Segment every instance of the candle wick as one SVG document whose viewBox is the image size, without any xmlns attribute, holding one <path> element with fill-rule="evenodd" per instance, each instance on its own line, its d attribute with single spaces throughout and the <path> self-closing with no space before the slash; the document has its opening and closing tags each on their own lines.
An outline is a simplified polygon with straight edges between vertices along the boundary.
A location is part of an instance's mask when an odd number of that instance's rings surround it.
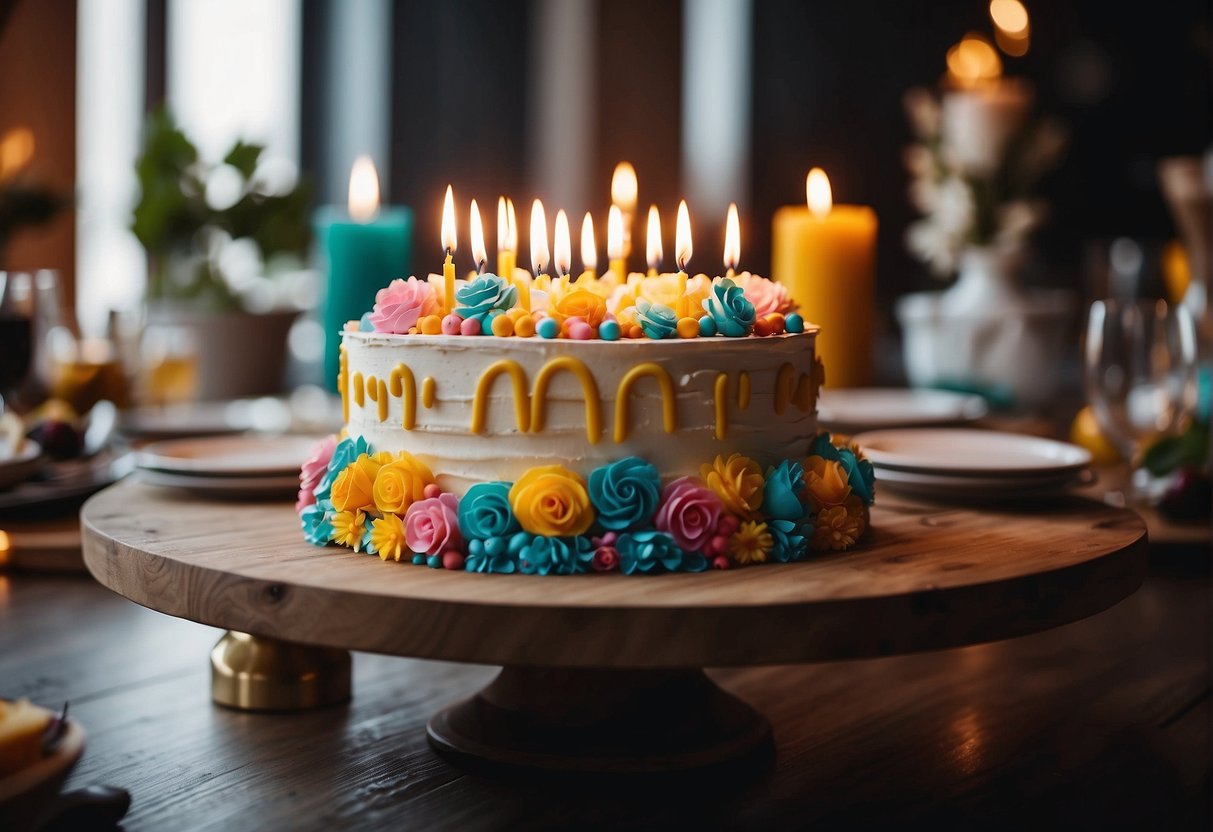
<svg viewBox="0 0 1213 832">
<path fill-rule="evenodd" d="M 486 266 L 486 261 L 482 259 L 479 262 L 477 266 L 477 271 L 478 275 L 484 275 Z"/>
</svg>

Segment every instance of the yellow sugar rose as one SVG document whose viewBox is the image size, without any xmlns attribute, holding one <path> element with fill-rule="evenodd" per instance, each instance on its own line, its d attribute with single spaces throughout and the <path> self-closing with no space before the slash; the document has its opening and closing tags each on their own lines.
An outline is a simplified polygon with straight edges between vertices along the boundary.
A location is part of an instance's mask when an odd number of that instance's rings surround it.
<svg viewBox="0 0 1213 832">
<path fill-rule="evenodd" d="M 585 481 L 580 475 L 559 465 L 535 467 L 526 472 L 509 490 L 508 499 L 511 507 L 520 524 L 528 533 L 551 537 L 577 536 L 586 532 L 593 523 L 594 517 Z"/>
<path fill-rule="evenodd" d="M 434 483 L 435 479 L 431 470 L 412 455 L 406 452 L 401 452 L 379 468 L 373 482 L 373 501 L 376 509 L 383 514 L 403 514 L 413 502 L 421 499 L 426 486 Z"/>
<path fill-rule="evenodd" d="M 764 478 L 761 467 L 755 462 L 735 452 L 726 460 L 718 455 L 712 464 L 701 466 L 701 474 L 706 483 L 722 500 L 729 511 L 746 519 L 755 519 L 763 498 Z"/>
<path fill-rule="evenodd" d="M 560 320 L 570 317 L 580 317 L 593 327 L 597 327 L 604 320 L 607 310 L 605 300 L 597 294 L 585 289 L 576 289 L 562 296 L 555 305 L 555 316 Z"/>
<path fill-rule="evenodd" d="M 345 468 L 336 478 L 331 489 L 331 499 L 336 510 L 341 512 L 348 511 L 365 510 L 371 508 L 373 504 L 372 490 L 375 478 L 381 464 L 367 455 L 363 454 Z"/>
<path fill-rule="evenodd" d="M 807 458 L 804 463 L 805 475 L 805 491 L 813 511 L 820 511 L 826 507 L 841 506 L 852 493 L 847 473 L 842 463 L 814 455 Z"/>
</svg>

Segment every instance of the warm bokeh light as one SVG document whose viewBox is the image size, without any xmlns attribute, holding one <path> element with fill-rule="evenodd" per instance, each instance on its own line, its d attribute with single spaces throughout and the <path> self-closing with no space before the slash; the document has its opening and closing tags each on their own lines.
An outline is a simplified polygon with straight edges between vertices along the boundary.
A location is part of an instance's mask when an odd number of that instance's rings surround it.
<svg viewBox="0 0 1213 832">
<path fill-rule="evenodd" d="M 487 253 L 485 245 L 481 217 L 476 200 L 472 198 L 470 207 L 469 226 L 474 266 L 478 271 L 482 271 L 487 261 Z"/>
<path fill-rule="evenodd" d="M 4 181 L 25 167 L 33 157 L 35 149 L 35 139 L 32 130 L 26 127 L 17 127 L 9 130 L 0 139 L 0 181 Z"/>
<path fill-rule="evenodd" d="M 980 35 L 970 33 L 947 52 L 947 65 L 950 78 L 961 86 L 969 87 L 996 79 L 1002 74 L 1001 60 L 996 51 L 989 41 Z"/>
<path fill-rule="evenodd" d="M 730 203 L 727 214 L 726 220 L 724 250 L 723 259 L 724 265 L 727 270 L 735 270 L 740 260 L 740 235 L 738 210 L 735 203 Z"/>
<path fill-rule="evenodd" d="M 684 271 L 691 258 L 693 251 L 688 207 L 686 201 L 682 200 L 679 204 L 676 222 L 675 251 L 676 262 L 680 271 Z"/>
<path fill-rule="evenodd" d="M 593 222 L 591 214 L 587 211 L 582 222 L 580 251 L 583 269 L 593 271 L 597 269 L 598 262 Z"/>
<path fill-rule="evenodd" d="M 832 191 L 828 177 L 822 169 L 816 167 L 810 170 L 806 180 L 806 197 L 808 206 L 812 214 L 817 217 L 823 217 L 829 214 L 832 209 Z"/>
<path fill-rule="evenodd" d="M 514 205 L 511 198 L 506 198 L 506 205 L 509 231 L 508 242 L 509 250 L 516 253 L 518 249 L 518 233 L 516 215 Z"/>
<path fill-rule="evenodd" d="M 549 263 L 549 255 L 548 240 L 546 228 L 546 215 L 542 203 L 539 199 L 535 199 L 532 206 L 530 235 L 531 257 L 533 273 L 537 276 L 542 273 Z"/>
<path fill-rule="evenodd" d="M 566 213 L 562 208 L 556 214 L 554 241 L 554 263 L 557 273 L 562 276 L 567 275 L 571 269 L 571 235 Z"/>
<path fill-rule="evenodd" d="M 1016 37 L 1022 37 L 1027 35 L 1029 27 L 1029 16 L 1026 8 L 1020 0 L 991 0 L 989 7 L 989 13 L 992 21 L 997 29 L 1009 35 Z"/>
<path fill-rule="evenodd" d="M 651 205 L 648 214 L 646 241 L 646 262 L 650 269 L 660 270 L 664 255 L 661 234 L 660 216 L 656 205 Z"/>
<path fill-rule="evenodd" d="M 448 185 L 444 199 L 440 237 L 443 250 L 452 255 L 457 249 L 457 240 L 452 186 Z"/>
<path fill-rule="evenodd" d="M 9 554 L 11 547 L 10 537 L 4 530 L 0 530 L 0 566 L 7 564 L 9 560 Z"/>
<path fill-rule="evenodd" d="M 380 195 L 378 176 L 372 158 L 367 155 L 361 155 L 354 161 L 351 171 L 348 193 L 348 208 L 351 218 L 357 222 L 364 223 L 373 220 L 379 211 Z"/>
<path fill-rule="evenodd" d="M 509 218 L 505 196 L 500 196 L 498 201 L 497 210 L 497 249 L 499 253 L 510 250 L 510 239 Z"/>
<path fill-rule="evenodd" d="M 611 199 L 613 203 L 629 214 L 634 212 L 638 196 L 638 185 L 636 173 L 634 168 L 628 161 L 622 161 L 617 164 L 612 177 L 611 186 Z"/>
<path fill-rule="evenodd" d="M 622 214 L 618 205 L 611 205 L 608 212 L 607 235 L 607 251 L 609 260 L 621 260 L 624 256 L 624 242 Z"/>
</svg>

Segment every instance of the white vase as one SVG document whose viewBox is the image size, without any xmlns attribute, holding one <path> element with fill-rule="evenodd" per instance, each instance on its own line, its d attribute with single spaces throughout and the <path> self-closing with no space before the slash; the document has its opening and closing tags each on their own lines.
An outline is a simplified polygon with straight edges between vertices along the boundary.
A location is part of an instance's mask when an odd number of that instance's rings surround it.
<svg viewBox="0 0 1213 832">
<path fill-rule="evenodd" d="M 943 310 L 952 315 L 984 315 L 1023 301 L 1025 295 L 1017 279 L 1017 256 L 990 247 L 969 247 L 962 253 L 956 282 L 941 294 L 940 300 Z"/>
</svg>

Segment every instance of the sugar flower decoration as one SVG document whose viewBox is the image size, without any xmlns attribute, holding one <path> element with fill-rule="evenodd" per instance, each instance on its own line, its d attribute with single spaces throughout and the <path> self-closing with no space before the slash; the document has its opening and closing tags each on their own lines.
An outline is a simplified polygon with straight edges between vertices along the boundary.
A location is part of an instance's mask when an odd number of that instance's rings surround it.
<svg viewBox="0 0 1213 832">
<path fill-rule="evenodd" d="M 338 442 L 329 461 L 327 472 L 323 476 L 315 491 L 316 500 L 322 501 L 330 498 L 331 488 L 336 479 L 355 459 L 364 454 L 369 454 L 374 451 L 364 437 L 346 438 Z"/>
<path fill-rule="evenodd" d="M 721 335 L 732 337 L 746 336 L 752 331 L 756 318 L 755 307 L 746 297 L 743 289 L 728 278 L 720 278 L 714 282 L 710 296 L 702 301 L 702 307 L 712 319 Z"/>
<path fill-rule="evenodd" d="M 676 331 L 677 319 L 675 311 L 671 308 L 663 304 L 652 303 L 641 297 L 636 303 L 635 319 L 647 337 L 654 340 L 660 340 L 670 337 Z"/>
<path fill-rule="evenodd" d="M 716 532 L 725 508 L 719 495 L 695 477 L 682 477 L 668 484 L 662 492 L 660 505 L 654 523 L 658 530 L 668 533 L 681 548 L 687 551 L 703 551 Z"/>
<path fill-rule="evenodd" d="M 620 569 L 625 574 L 645 573 L 665 571 L 678 571 L 683 565 L 683 552 L 670 535 L 656 531 L 647 530 L 631 533 L 626 533 L 619 536 L 615 544 L 620 560 Z"/>
<path fill-rule="evenodd" d="M 304 508 L 300 514 L 300 520 L 304 535 L 306 541 L 312 545 L 323 546 L 333 538 L 333 527 L 331 522 L 333 511 L 331 504 L 326 501 L 322 503 L 314 503 Z"/>
<path fill-rule="evenodd" d="M 874 501 L 875 491 L 875 478 L 874 469 L 870 461 L 866 459 L 858 445 L 853 444 L 841 447 L 835 445 L 830 434 L 822 432 L 814 440 L 809 451 L 810 455 L 820 456 L 826 459 L 838 462 L 842 465 L 851 488 L 858 495 L 869 505 Z"/>
<path fill-rule="evenodd" d="M 592 327 L 597 328 L 604 320 L 608 310 L 605 299 L 598 294 L 587 289 L 574 289 L 561 297 L 555 304 L 554 315 L 559 320 L 570 317 L 579 317 Z"/>
<path fill-rule="evenodd" d="M 783 461 L 778 465 L 768 469 L 764 484 L 763 497 L 760 509 L 765 517 L 793 521 L 799 520 L 805 513 L 800 500 L 800 495 L 804 487 L 804 472 L 800 463 L 793 461 Z"/>
<path fill-rule="evenodd" d="M 296 506 L 297 513 L 301 513 L 307 507 L 315 503 L 316 499 L 314 492 L 327 472 L 329 462 L 332 458 L 337 442 L 336 435 L 331 435 L 317 443 L 313 448 L 309 456 L 302 466 L 300 474 L 300 486 Z"/>
<path fill-rule="evenodd" d="M 402 451 L 379 468 L 373 482 L 373 500 L 376 509 L 382 513 L 403 514 L 413 502 L 421 499 L 426 486 L 434 484 L 435 479 L 431 470 L 410 453 Z"/>
<path fill-rule="evenodd" d="M 332 540 L 357 552 L 362 550 L 366 526 L 366 513 L 361 510 L 352 510 L 350 511 L 337 511 L 333 516 L 331 521 L 332 529 Z"/>
<path fill-rule="evenodd" d="M 803 560 L 807 553 L 808 545 L 808 535 L 812 534 L 813 529 L 811 525 L 799 525 L 795 522 L 789 520 L 769 519 L 766 524 L 772 539 L 772 546 L 770 552 L 772 558 L 784 563 Z"/>
<path fill-rule="evenodd" d="M 853 495 L 844 505 L 830 506 L 821 510 L 815 517 L 815 526 L 811 540 L 811 546 L 814 551 L 843 551 L 853 546 L 863 533 L 865 526 L 862 501 Z"/>
<path fill-rule="evenodd" d="M 805 460 L 805 491 L 810 505 L 814 511 L 820 511 L 827 507 L 841 505 L 851 495 L 852 491 L 845 469 L 840 462 L 817 456 L 811 456 Z"/>
<path fill-rule="evenodd" d="M 598 523 L 606 530 L 621 531 L 649 521 L 657 507 L 660 490 L 659 473 L 652 464 L 635 455 L 596 468 L 589 476 L 589 494 L 597 515 Z"/>
<path fill-rule="evenodd" d="M 459 529 L 457 515 L 458 498 L 448 492 L 435 497 L 427 498 L 411 503 L 404 517 L 405 539 L 409 548 L 416 552 L 428 555 L 439 555 L 449 549 L 459 549 L 463 542 Z"/>
<path fill-rule="evenodd" d="M 454 312 L 465 320 L 473 317 L 480 318 L 495 310 L 507 311 L 515 306 L 517 295 L 517 289 L 508 279 L 491 274 L 486 274 L 480 276 L 456 291 L 456 305 Z"/>
<path fill-rule="evenodd" d="M 367 454 L 362 454 L 347 467 L 337 478 L 333 484 L 331 492 L 331 500 L 337 511 L 368 510 L 374 505 L 373 494 L 373 487 L 378 471 L 383 465 L 377 458 Z"/>
<path fill-rule="evenodd" d="M 505 537 L 489 537 L 482 539 L 473 539 L 468 542 L 468 552 L 465 562 L 465 570 L 471 572 L 510 574 L 517 570 L 517 557 L 523 545 L 530 540 L 531 536 L 522 531 L 523 540 L 511 553 L 510 548 L 510 539 Z"/>
<path fill-rule="evenodd" d="M 784 284 L 744 271 L 733 278 L 734 282 L 742 288 L 745 298 L 753 305 L 756 317 L 761 318 L 774 313 L 787 314 L 794 311 L 797 307 Z"/>
<path fill-rule="evenodd" d="M 590 540 L 582 536 L 566 537 L 555 537 L 535 536 L 519 552 L 519 570 L 525 574 L 546 574 L 570 575 L 588 571 L 594 557 L 594 549 Z"/>
<path fill-rule="evenodd" d="M 374 331 L 382 333 L 407 334 L 411 328 L 415 327 L 421 316 L 435 313 L 439 309 L 433 287 L 428 283 L 411 276 L 406 280 L 397 278 L 376 293 L 376 300 L 369 319 Z"/>
<path fill-rule="evenodd" d="M 371 543 L 373 551 L 384 561 L 391 559 L 398 562 L 410 552 L 407 545 L 404 525 L 400 517 L 394 514 L 385 514 L 384 516 L 373 520 L 371 526 Z"/>
<path fill-rule="evenodd" d="M 470 540 L 508 537 L 521 529 L 514 516 L 509 501 L 510 484 L 502 482 L 486 482 L 473 485 L 463 496 L 458 505 L 458 525 L 464 538 Z"/>
<path fill-rule="evenodd" d="M 580 475 L 559 465 L 531 467 L 510 489 L 508 496 L 511 507 L 523 529 L 530 533 L 550 537 L 576 536 L 587 532 L 595 519 L 585 481 Z"/>
<path fill-rule="evenodd" d="M 772 536 L 768 530 L 766 523 L 747 521 L 741 523 L 738 529 L 728 539 L 728 551 L 734 561 L 740 565 L 746 565 L 765 562 L 774 544 Z"/>
<path fill-rule="evenodd" d="M 747 519 L 754 519 L 763 500 L 764 478 L 761 469 L 756 462 L 735 452 L 726 459 L 718 455 L 712 464 L 701 466 L 701 474 L 706 483 L 721 499 L 730 512 Z"/>
</svg>

